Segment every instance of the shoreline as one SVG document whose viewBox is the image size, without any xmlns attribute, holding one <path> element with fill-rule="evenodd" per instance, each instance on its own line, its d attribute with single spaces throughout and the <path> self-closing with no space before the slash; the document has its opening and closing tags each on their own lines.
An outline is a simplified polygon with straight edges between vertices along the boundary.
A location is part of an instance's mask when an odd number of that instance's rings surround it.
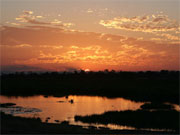
<svg viewBox="0 0 180 135">
<path fill-rule="evenodd" d="M 24 118 L 17 116 L 8 115 L 1 112 L 1 133 L 4 134 L 46 134 L 153 134 L 157 135 L 162 134 L 177 134 L 177 132 L 172 132 L 156 131 L 152 131 L 134 130 L 110 130 L 106 128 L 103 128 L 99 130 L 93 127 L 92 127 L 89 129 L 82 128 L 82 126 L 73 125 L 69 125 L 68 123 L 63 122 L 59 124 L 51 123 L 44 123 L 38 118 Z"/>
</svg>

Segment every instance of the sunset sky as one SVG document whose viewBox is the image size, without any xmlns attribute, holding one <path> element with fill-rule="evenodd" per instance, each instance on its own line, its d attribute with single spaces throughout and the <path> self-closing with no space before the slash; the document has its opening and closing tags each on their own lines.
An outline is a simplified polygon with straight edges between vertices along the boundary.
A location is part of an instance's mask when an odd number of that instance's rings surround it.
<svg viewBox="0 0 180 135">
<path fill-rule="evenodd" d="M 179 24 L 180 20 L 179 10 L 180 4 L 179 0 L 1 0 L 1 29 L 1 70 L 12 71 L 36 71 L 47 70 L 64 71 L 62 70 L 71 71 L 77 69 L 89 69 L 94 71 L 108 69 L 131 71 L 150 70 L 160 70 L 164 69 L 169 70 L 179 70 L 179 50 L 180 42 L 179 40 L 180 28 Z"/>
</svg>

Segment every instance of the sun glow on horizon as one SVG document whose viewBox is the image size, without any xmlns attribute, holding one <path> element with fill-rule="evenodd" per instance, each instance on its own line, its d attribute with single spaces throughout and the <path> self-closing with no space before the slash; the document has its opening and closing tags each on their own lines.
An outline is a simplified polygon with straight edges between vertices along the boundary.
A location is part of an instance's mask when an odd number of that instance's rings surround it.
<svg viewBox="0 0 180 135">
<path fill-rule="evenodd" d="M 90 72 L 90 69 L 86 69 L 83 71 L 87 72 Z"/>
<path fill-rule="evenodd" d="M 72 0 L 68 0 L 68 3 L 64 2 L 67 0 L 57 1 L 50 1 L 50 0 L 39 2 L 31 2 L 33 9 L 29 10 L 29 6 L 25 0 L 21 0 L 23 7 L 19 5 L 14 6 L 15 3 L 20 0 L 15 0 L 11 2 L 7 2 L 3 1 L 2 11 L 7 14 L 2 14 L 2 25 L 0 26 L 0 30 L 2 41 L 0 46 L 2 51 L 1 56 L 1 65 L 3 70 L 13 70 L 17 71 L 22 70 L 61 70 L 59 71 L 67 70 L 82 69 L 87 72 L 97 70 L 95 71 L 106 69 L 136 71 L 143 70 L 160 70 L 164 69 L 169 70 L 179 70 L 179 47 L 180 43 L 179 36 L 180 31 L 178 9 L 178 0 L 168 0 L 157 7 L 156 6 L 161 0 L 152 1 L 148 4 L 144 1 L 134 5 L 134 2 L 118 1 L 114 2 L 113 0 L 110 3 L 109 0 L 97 1 L 96 6 L 94 2 L 90 0 L 87 0 L 85 5 L 84 0 L 79 0 L 78 6 L 74 6 L 77 4 Z M 129 10 L 122 5 L 131 6 Z M 50 6 L 46 9 L 47 3 L 52 6 Z M 13 6 L 13 9 L 6 8 Z M 45 6 L 36 6 L 40 4 Z M 168 5 L 170 1 L 171 6 Z"/>
</svg>

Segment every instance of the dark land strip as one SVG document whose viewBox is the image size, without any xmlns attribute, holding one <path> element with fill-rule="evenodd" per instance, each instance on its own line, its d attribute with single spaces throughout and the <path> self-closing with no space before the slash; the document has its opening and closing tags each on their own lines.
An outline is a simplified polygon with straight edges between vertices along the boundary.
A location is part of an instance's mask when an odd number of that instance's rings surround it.
<svg viewBox="0 0 180 135">
<path fill-rule="evenodd" d="M 150 71 L 142 72 L 122 72 L 108 71 L 104 71 L 94 72 L 86 72 L 82 71 L 78 72 L 76 71 L 72 73 L 66 72 L 55 72 L 35 73 L 31 72 L 27 73 L 22 72 L 18 73 L 10 74 L 1 74 L 1 95 L 12 96 L 31 96 L 35 95 L 54 96 L 58 97 L 62 96 L 73 95 L 88 95 L 103 96 L 111 98 L 121 97 L 129 99 L 136 101 L 148 101 L 157 103 L 167 102 L 172 103 L 179 104 L 179 71 L 166 71 L 154 72 Z"/>
</svg>

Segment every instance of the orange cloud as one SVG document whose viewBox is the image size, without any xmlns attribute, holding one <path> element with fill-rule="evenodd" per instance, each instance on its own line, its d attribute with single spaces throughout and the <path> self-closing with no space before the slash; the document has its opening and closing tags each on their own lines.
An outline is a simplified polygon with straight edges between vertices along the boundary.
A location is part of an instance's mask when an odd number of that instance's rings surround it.
<svg viewBox="0 0 180 135">
<path fill-rule="evenodd" d="M 57 19 L 53 19 L 55 20 L 50 22 L 40 21 L 36 19 L 41 19 L 44 17 L 39 15 L 34 15 L 33 11 L 23 11 L 23 14 L 22 15 L 18 15 L 20 16 L 14 19 L 18 21 L 18 22 L 25 23 L 40 25 L 50 25 L 59 26 L 66 27 L 70 27 L 74 25 L 73 23 L 61 23 L 63 22 Z"/>
<path fill-rule="evenodd" d="M 29 15 L 33 14 L 33 11 L 28 11 L 26 10 L 22 12 L 25 13 L 23 14 Z"/>
<path fill-rule="evenodd" d="M 89 32 L 85 32 L 66 30 L 62 28 L 57 28 L 45 26 L 39 26 L 31 26 L 19 28 L 20 27 L 12 27 L 4 26 L 1 28 L 2 38 L 2 43 L 1 47 L 3 51 L 2 56 L 2 64 L 5 65 L 9 64 L 30 65 L 39 65 L 42 67 L 50 68 L 53 64 L 54 69 L 59 67 L 54 65 L 68 65 L 76 67 L 86 68 L 90 67 L 96 69 L 109 67 L 124 70 L 129 69 L 162 69 L 166 68 L 175 69 L 179 68 L 177 64 L 179 60 L 179 44 L 165 43 L 159 43 L 141 38 L 135 38 L 118 35 L 98 33 Z M 168 66 L 171 65 L 171 68 Z"/>
<path fill-rule="evenodd" d="M 178 27 L 178 23 L 176 21 L 169 19 L 167 15 L 160 14 L 149 16 L 144 16 L 126 17 L 122 17 L 114 18 L 110 20 L 102 20 L 98 23 L 108 28 L 120 29 L 122 30 L 135 31 L 148 32 L 153 33 L 151 32 L 168 31 L 177 31 L 179 26 Z"/>
<path fill-rule="evenodd" d="M 92 13 L 95 12 L 91 9 L 88 9 L 87 12 L 88 13 Z"/>
</svg>

